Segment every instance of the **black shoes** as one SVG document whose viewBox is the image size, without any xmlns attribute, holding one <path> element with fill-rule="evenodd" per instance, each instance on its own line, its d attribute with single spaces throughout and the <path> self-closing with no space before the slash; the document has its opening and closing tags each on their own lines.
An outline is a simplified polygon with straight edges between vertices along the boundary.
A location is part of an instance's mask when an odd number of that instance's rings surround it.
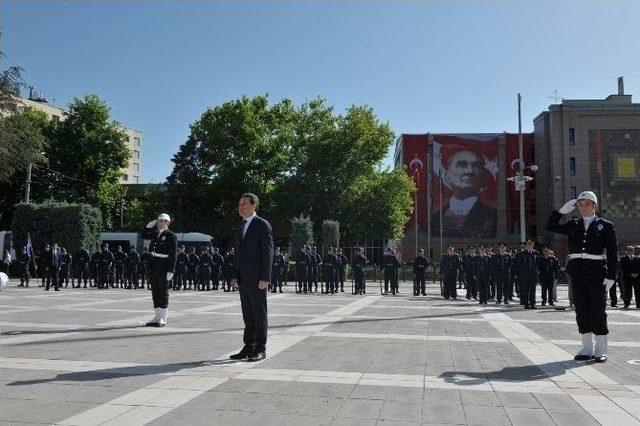
<svg viewBox="0 0 640 426">
<path fill-rule="evenodd" d="M 244 346 L 241 351 L 237 353 L 230 356 L 229 359 L 234 360 L 239 360 L 246 359 L 249 357 L 250 353 L 251 352 L 250 347 Z"/>
<path fill-rule="evenodd" d="M 255 362 L 263 360 L 266 358 L 266 351 L 260 351 L 262 352 L 255 351 L 251 354 L 250 354 L 247 360 L 247 362 Z"/>
<path fill-rule="evenodd" d="M 579 361 L 585 361 L 593 359 L 594 357 L 590 355 L 576 355 L 575 357 L 574 355 L 574 360 Z"/>
<path fill-rule="evenodd" d="M 254 347 L 244 346 L 240 352 L 239 352 L 228 357 L 232 360 L 245 360 L 248 362 L 255 362 L 263 360 L 266 358 L 266 351 L 257 351 Z"/>
</svg>

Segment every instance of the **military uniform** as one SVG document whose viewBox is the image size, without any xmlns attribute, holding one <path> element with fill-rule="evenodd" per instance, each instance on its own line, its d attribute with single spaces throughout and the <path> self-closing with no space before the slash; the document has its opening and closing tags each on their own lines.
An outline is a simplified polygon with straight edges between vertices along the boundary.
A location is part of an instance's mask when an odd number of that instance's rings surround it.
<svg viewBox="0 0 640 426">
<path fill-rule="evenodd" d="M 199 258 L 195 251 L 188 254 L 187 274 L 188 289 L 197 288 L 198 276 L 198 272 Z"/>
<path fill-rule="evenodd" d="M 139 285 L 138 278 L 138 268 L 141 261 L 139 253 L 133 248 L 129 254 L 128 254 L 125 266 L 126 286 L 131 289 L 138 289 Z"/>
<path fill-rule="evenodd" d="M 187 273 L 187 265 L 189 261 L 187 253 L 185 253 L 182 247 L 176 256 L 176 269 L 174 279 L 174 290 L 179 290 L 182 288 L 185 292 L 187 289 L 187 285 L 186 281 Z"/>
<path fill-rule="evenodd" d="M 166 323 L 169 298 L 169 289 L 171 277 L 175 272 L 177 245 L 177 238 L 175 234 L 166 227 L 161 230 L 156 229 L 154 220 L 147 227 L 148 234 L 153 235 L 150 242 L 149 249 L 151 256 L 149 267 L 149 279 L 151 286 L 153 303 L 156 316 L 146 325 L 162 326 Z M 160 215 L 158 219 L 168 218 L 168 215 Z M 149 229 L 151 224 L 153 229 Z"/>
<path fill-rule="evenodd" d="M 310 258 L 305 251 L 301 250 L 296 257 L 296 277 L 297 283 L 296 292 L 300 294 L 303 290 L 304 288 L 306 292 L 306 284 L 308 280 L 308 274 Z"/>
<path fill-rule="evenodd" d="M 308 270 L 307 277 L 308 286 L 310 293 L 312 290 L 312 285 L 315 285 L 315 290 L 317 293 L 318 281 L 318 274 L 319 264 L 321 263 L 321 259 L 318 258 L 315 253 L 311 252 L 307 254 L 307 262 L 308 260 L 307 269 Z"/>
<path fill-rule="evenodd" d="M 29 253 L 23 252 L 18 258 L 20 278 L 20 286 L 29 287 L 29 282 L 31 277 L 30 275 L 29 266 L 31 261 L 31 257 Z"/>
<path fill-rule="evenodd" d="M 114 261 L 115 273 L 115 277 L 114 282 L 116 287 L 124 288 L 125 284 L 125 264 L 127 259 L 127 255 L 122 250 L 119 246 L 118 249 L 114 255 L 115 263 Z"/>
<path fill-rule="evenodd" d="M 61 262 L 59 276 L 60 285 L 64 284 L 67 288 L 71 277 L 70 272 L 71 274 L 72 262 L 72 256 L 63 249 L 62 248 Z M 73 288 L 73 283 L 72 286 Z"/>
<path fill-rule="evenodd" d="M 491 258 L 491 273 L 492 279 L 496 286 L 496 301 L 499 305 L 503 300 L 506 305 L 510 297 L 511 268 L 512 264 L 512 257 L 507 253 L 502 254 L 498 253 Z"/>
<path fill-rule="evenodd" d="M 472 298 L 477 300 L 477 287 L 475 266 L 476 264 L 475 259 L 476 255 L 472 253 L 467 253 L 463 259 L 463 265 L 464 273 L 466 284 L 466 299 L 469 300 Z"/>
<path fill-rule="evenodd" d="M 426 270 L 430 263 L 428 259 L 422 254 L 418 254 L 414 259 L 413 264 L 414 286 L 413 290 L 414 296 L 418 296 L 420 294 L 426 296 Z"/>
<path fill-rule="evenodd" d="M 577 324 L 583 339 L 583 347 L 575 358 L 580 360 L 594 357 L 598 363 L 606 361 L 607 336 L 608 332 L 606 310 L 606 285 L 616 279 L 618 263 L 617 254 L 618 246 L 614 224 L 595 215 L 578 219 L 571 219 L 564 223 L 559 223 L 563 215 L 571 211 L 576 201 L 571 199 L 559 211 L 553 212 L 546 226 L 549 231 L 567 235 L 569 250 L 569 260 L 567 271 L 571 277 Z M 589 191 L 579 194 L 578 201 L 591 201 L 597 205 L 596 195 Z M 592 335 L 595 335 L 595 349 L 592 342 Z"/>
<path fill-rule="evenodd" d="M 635 256 L 626 253 L 619 261 L 619 271 L 621 294 L 625 308 L 629 308 L 633 294 L 635 293 L 636 306 L 640 309 L 640 301 L 638 297 L 638 291 L 640 291 L 640 283 L 638 271 L 634 272 L 634 266 Z"/>
<path fill-rule="evenodd" d="M 225 291 L 235 291 L 235 288 L 232 289 L 232 282 L 234 274 L 235 268 L 235 252 L 232 250 L 226 253 L 224 261 L 224 276 L 225 282 L 223 286 Z"/>
<path fill-rule="evenodd" d="M 387 294 L 389 290 L 389 284 L 391 287 L 391 291 L 394 296 L 398 289 L 398 272 L 400 265 L 400 263 L 396 256 L 392 253 L 388 253 L 383 256 L 381 267 L 380 271 L 384 270 L 384 278 L 385 282 L 384 287 L 384 294 Z"/>
<path fill-rule="evenodd" d="M 520 287 L 520 300 L 525 309 L 536 309 L 536 288 L 538 277 L 538 259 L 539 253 L 534 250 L 525 250 L 520 253 L 517 263 L 514 265 L 518 275 L 518 280 Z"/>
<path fill-rule="evenodd" d="M 456 282 L 459 270 L 461 269 L 462 261 L 457 253 L 445 253 L 442 257 L 439 267 L 443 282 L 443 295 L 446 300 L 457 298 Z"/>
<path fill-rule="evenodd" d="M 221 272 L 224 266 L 224 258 L 215 248 L 212 258 L 212 270 L 211 275 L 213 287 L 213 290 L 218 290 L 220 283 L 220 278 Z"/>
<path fill-rule="evenodd" d="M 538 263 L 539 279 L 541 286 L 541 293 L 542 305 L 545 305 L 548 300 L 550 306 L 554 306 L 553 291 L 553 287 L 556 276 L 559 270 L 559 264 L 556 258 L 552 256 L 540 256 Z"/>
<path fill-rule="evenodd" d="M 347 257 L 340 251 L 340 252 L 335 255 L 338 260 L 338 275 L 340 286 L 340 292 L 344 292 L 344 284 L 346 277 L 346 272 L 349 261 Z"/>
<path fill-rule="evenodd" d="M 355 286 L 355 294 L 364 294 L 366 287 L 366 274 L 365 270 L 367 263 L 367 259 L 363 252 L 358 252 L 353 258 L 353 266 Z"/>
<path fill-rule="evenodd" d="M 206 251 L 200 254 L 198 269 L 199 281 L 199 289 L 202 291 L 206 290 L 210 292 L 211 286 L 210 280 L 211 276 L 211 264 L 212 260 L 209 252 Z"/>
<path fill-rule="evenodd" d="M 276 293 L 279 289 L 280 293 L 282 293 L 282 275 L 285 261 L 283 254 L 279 252 L 274 255 L 270 286 L 272 293 Z"/>
<path fill-rule="evenodd" d="M 336 255 L 330 252 L 324 256 L 323 260 L 324 272 L 325 290 L 325 294 L 329 293 L 333 294 L 337 291 L 338 287 L 338 263 L 339 261 Z"/>
<path fill-rule="evenodd" d="M 487 304 L 489 297 L 490 264 L 490 257 L 486 254 L 481 254 L 475 257 L 475 265 L 476 277 L 478 292 L 478 299 L 480 304 Z"/>
<path fill-rule="evenodd" d="M 108 288 L 110 281 L 110 277 L 112 265 L 114 261 L 114 257 L 112 252 L 107 249 L 109 248 L 103 248 L 100 254 L 99 263 L 98 288 Z"/>
<path fill-rule="evenodd" d="M 89 252 L 85 248 L 81 248 L 76 254 L 75 258 L 76 260 L 75 262 L 78 274 L 78 287 L 80 287 L 81 283 L 84 283 L 84 288 L 87 288 L 87 282 L 89 279 L 89 267 L 91 260 L 91 256 Z"/>
<path fill-rule="evenodd" d="M 146 282 L 146 288 L 150 290 L 149 277 L 149 267 L 152 257 L 149 251 L 146 248 L 141 255 L 141 278 L 142 288 L 144 289 Z"/>
</svg>

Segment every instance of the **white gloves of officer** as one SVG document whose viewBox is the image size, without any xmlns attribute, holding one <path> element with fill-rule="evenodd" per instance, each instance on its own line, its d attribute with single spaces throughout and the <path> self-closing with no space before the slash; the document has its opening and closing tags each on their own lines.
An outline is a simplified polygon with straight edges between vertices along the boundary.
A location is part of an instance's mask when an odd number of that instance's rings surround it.
<svg viewBox="0 0 640 426">
<path fill-rule="evenodd" d="M 171 281 L 174 275 L 172 272 L 167 272 L 166 276 L 166 280 L 169 281 Z"/>
<path fill-rule="evenodd" d="M 613 285 L 615 281 L 612 279 L 606 279 L 605 277 L 603 284 L 604 285 L 607 292 L 610 290 Z"/>
<path fill-rule="evenodd" d="M 156 223 L 156 220 L 153 220 L 148 223 L 147 222 L 146 228 L 150 228 L 155 227 Z"/>
<path fill-rule="evenodd" d="M 574 210 L 577 200 L 573 199 L 568 201 L 557 211 L 562 214 L 567 214 Z"/>
</svg>

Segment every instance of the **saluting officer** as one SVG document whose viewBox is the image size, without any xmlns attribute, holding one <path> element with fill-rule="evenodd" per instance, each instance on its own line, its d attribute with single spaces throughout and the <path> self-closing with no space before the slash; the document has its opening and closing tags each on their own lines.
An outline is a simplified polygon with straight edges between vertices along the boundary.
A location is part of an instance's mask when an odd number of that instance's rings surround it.
<svg viewBox="0 0 640 426">
<path fill-rule="evenodd" d="M 170 222 L 170 218 L 168 214 L 162 212 L 157 219 L 148 223 L 145 230 L 145 235 L 151 237 L 149 248 L 151 256 L 149 267 L 149 279 L 151 286 L 153 303 L 155 314 L 153 319 L 146 324 L 147 326 L 160 327 L 164 327 L 167 322 L 167 312 L 169 296 L 169 283 L 172 281 L 175 270 L 176 263 L 177 237 L 173 232 L 168 229 Z"/>
<path fill-rule="evenodd" d="M 567 271 L 571 277 L 578 330 L 582 335 L 582 347 L 575 357 L 576 360 L 584 360 L 593 359 L 597 362 L 605 362 L 607 358 L 607 338 L 606 293 L 613 285 L 617 272 L 617 254 L 618 246 L 614 223 L 596 216 L 598 202 L 595 193 L 586 190 L 575 199 L 568 201 L 557 211 L 552 214 L 545 228 L 552 232 L 566 234 L 569 248 Z M 581 219 L 571 219 L 563 224 L 559 223 L 563 216 L 572 212 L 577 204 Z"/>
</svg>

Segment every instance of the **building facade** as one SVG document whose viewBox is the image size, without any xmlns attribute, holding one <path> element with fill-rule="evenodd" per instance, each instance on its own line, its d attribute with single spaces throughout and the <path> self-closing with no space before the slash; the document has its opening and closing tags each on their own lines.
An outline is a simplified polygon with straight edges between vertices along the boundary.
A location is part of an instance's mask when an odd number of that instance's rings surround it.
<svg viewBox="0 0 640 426">
<path fill-rule="evenodd" d="M 632 96 L 624 93 L 624 83 L 621 77 L 618 82 L 618 93 L 599 100 L 563 100 L 558 104 L 554 104 L 534 118 L 534 139 L 537 161 L 541 165 L 537 175 L 536 200 L 538 239 L 541 243 L 551 245 L 558 254 L 564 255 L 566 251 L 564 236 L 545 232 L 544 226 L 551 212 L 584 190 L 592 190 L 597 194 L 600 206 L 599 214 L 615 223 L 620 246 L 640 244 L 640 104 L 632 102 Z"/>
<path fill-rule="evenodd" d="M 126 142 L 130 152 L 130 157 L 127 167 L 123 168 L 121 174 L 120 182 L 124 184 L 136 184 L 141 183 L 142 177 L 141 171 L 142 153 L 142 134 L 140 131 L 124 127 L 122 129 L 126 136 L 125 142 Z M 50 104 L 42 100 L 24 99 L 20 98 L 18 102 L 19 108 L 32 108 L 46 114 L 48 118 L 57 121 L 64 121 L 67 116 L 67 112 L 59 107 Z"/>
<path fill-rule="evenodd" d="M 550 214 L 583 191 L 592 190 L 598 195 L 600 207 L 599 214 L 615 223 L 620 247 L 640 244 L 640 104 L 632 102 L 632 96 L 624 93 L 624 81 L 619 78 L 618 93 L 599 100 L 563 100 L 533 118 L 534 132 L 523 134 L 524 166 L 537 165 L 538 171 L 524 170 L 533 179 L 525 184 L 525 235 L 541 245 L 550 245 L 561 259 L 567 254 L 566 237 L 546 232 L 545 226 Z M 462 245 L 504 242 L 513 246 L 519 242 L 519 193 L 508 179 L 519 170 L 518 135 L 510 133 L 458 134 L 427 134 L 402 134 L 396 142 L 395 166 L 404 168 L 416 183 L 418 189 L 414 199 L 417 206 L 406 224 L 404 238 L 401 244 L 405 259 L 413 256 L 416 247 L 428 249 L 436 260 L 448 244 Z"/>
</svg>

